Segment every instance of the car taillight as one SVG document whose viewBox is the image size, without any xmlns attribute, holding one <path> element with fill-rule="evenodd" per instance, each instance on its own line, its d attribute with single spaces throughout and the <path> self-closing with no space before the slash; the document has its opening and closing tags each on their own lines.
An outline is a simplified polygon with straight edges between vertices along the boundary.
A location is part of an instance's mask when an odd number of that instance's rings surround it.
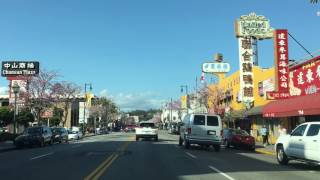
<svg viewBox="0 0 320 180">
<path fill-rule="evenodd" d="M 191 134 L 192 131 L 191 128 L 188 128 L 187 131 L 188 134 Z"/>
</svg>

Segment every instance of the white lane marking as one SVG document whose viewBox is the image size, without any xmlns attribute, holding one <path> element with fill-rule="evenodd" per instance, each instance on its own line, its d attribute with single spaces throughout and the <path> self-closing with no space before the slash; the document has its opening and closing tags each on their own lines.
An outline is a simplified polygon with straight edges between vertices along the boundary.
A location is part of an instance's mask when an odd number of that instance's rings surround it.
<svg viewBox="0 0 320 180">
<path fill-rule="evenodd" d="M 230 180 L 235 180 L 235 179 L 224 173 L 218 169 L 212 166 L 209 166 L 209 168 L 215 171 L 221 175 L 225 177 Z"/>
<path fill-rule="evenodd" d="M 198 158 L 196 156 L 188 152 L 186 152 L 187 155 L 195 159 Z"/>
<path fill-rule="evenodd" d="M 52 152 L 50 153 L 38 156 L 31 158 L 29 159 L 32 160 L 39 159 L 40 158 L 51 155 L 54 153 Z"/>
</svg>

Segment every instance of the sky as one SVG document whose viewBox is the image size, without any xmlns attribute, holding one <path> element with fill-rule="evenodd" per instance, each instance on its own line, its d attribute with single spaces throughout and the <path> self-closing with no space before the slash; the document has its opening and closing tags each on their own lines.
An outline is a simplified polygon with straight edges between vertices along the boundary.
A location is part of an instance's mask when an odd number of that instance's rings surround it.
<svg viewBox="0 0 320 180">
<path fill-rule="evenodd" d="M 238 44 L 234 30 L 234 21 L 242 15 L 246 15 L 252 12 L 267 17 L 274 29 L 286 29 L 311 52 L 320 52 L 320 4 L 310 4 L 308 0 L 270 0 L 266 1 L 252 0 L 146 0 L 70 0 L 66 1 L 58 0 L 0 0 L 0 60 L 35 60 L 40 62 L 41 69 L 58 71 L 62 80 L 74 82 L 84 88 L 84 83 L 92 83 L 94 93 L 99 96 L 106 96 L 112 99 L 124 110 L 158 108 L 171 98 L 177 99 L 181 96 L 180 85 L 187 85 L 190 91 L 195 91 L 196 78 L 200 79 L 202 63 L 212 61 L 214 53 L 223 53 L 225 61 L 231 64 L 231 74 L 239 69 Z M 263 67 L 273 67 L 273 40 L 259 41 L 259 64 Z M 289 59 L 300 59 L 308 57 L 308 54 L 291 39 L 289 39 Z M 9 82 L 2 76 L 0 82 L 0 92 L 3 94 Z M 206 80 L 209 84 L 215 77 L 211 75 L 206 75 Z"/>
</svg>

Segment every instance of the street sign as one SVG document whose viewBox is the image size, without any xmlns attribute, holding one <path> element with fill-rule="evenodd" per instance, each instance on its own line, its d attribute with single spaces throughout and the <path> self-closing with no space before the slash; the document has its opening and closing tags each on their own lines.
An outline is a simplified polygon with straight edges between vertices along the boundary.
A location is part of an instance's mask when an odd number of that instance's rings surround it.
<svg viewBox="0 0 320 180">
<path fill-rule="evenodd" d="M 53 116 L 53 111 L 51 109 L 49 109 L 45 111 L 41 114 L 42 119 L 43 118 L 52 118 Z"/>
<path fill-rule="evenodd" d="M 230 70 L 230 64 L 228 63 L 219 63 L 214 62 L 212 63 L 203 63 L 202 67 L 202 71 L 206 73 L 228 73 Z"/>
<path fill-rule="evenodd" d="M 39 74 L 39 62 L 35 61 L 3 61 L 2 64 L 1 74 L 3 77 L 14 76 L 31 76 Z"/>
</svg>

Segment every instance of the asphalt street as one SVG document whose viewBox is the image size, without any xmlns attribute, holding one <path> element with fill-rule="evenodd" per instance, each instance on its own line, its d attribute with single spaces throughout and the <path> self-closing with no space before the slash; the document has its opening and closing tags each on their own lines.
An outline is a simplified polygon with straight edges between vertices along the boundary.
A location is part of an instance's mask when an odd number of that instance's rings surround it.
<svg viewBox="0 0 320 180">
<path fill-rule="evenodd" d="M 270 179 L 274 180 L 283 179 L 297 180 L 306 179 L 318 179 L 320 174 L 320 167 L 297 162 L 291 162 L 289 166 L 282 166 L 278 165 L 274 156 L 261 154 L 254 152 L 230 149 L 223 149 L 219 152 L 216 152 L 212 149 L 205 149 L 195 146 L 188 150 L 178 146 L 177 140 L 177 136 L 161 132 L 159 135 L 159 141 L 155 142 L 151 140 L 141 140 L 136 143 L 134 133 L 115 133 L 104 135 L 90 137 L 67 144 L 57 144 L 40 148 L 29 148 L 0 153 L 0 179 L 42 179 L 66 179 L 70 180 L 75 179 L 91 179 L 126 180 L 130 179 L 145 180 L 170 180 L 203 180 L 210 179 L 233 180 Z"/>
</svg>

